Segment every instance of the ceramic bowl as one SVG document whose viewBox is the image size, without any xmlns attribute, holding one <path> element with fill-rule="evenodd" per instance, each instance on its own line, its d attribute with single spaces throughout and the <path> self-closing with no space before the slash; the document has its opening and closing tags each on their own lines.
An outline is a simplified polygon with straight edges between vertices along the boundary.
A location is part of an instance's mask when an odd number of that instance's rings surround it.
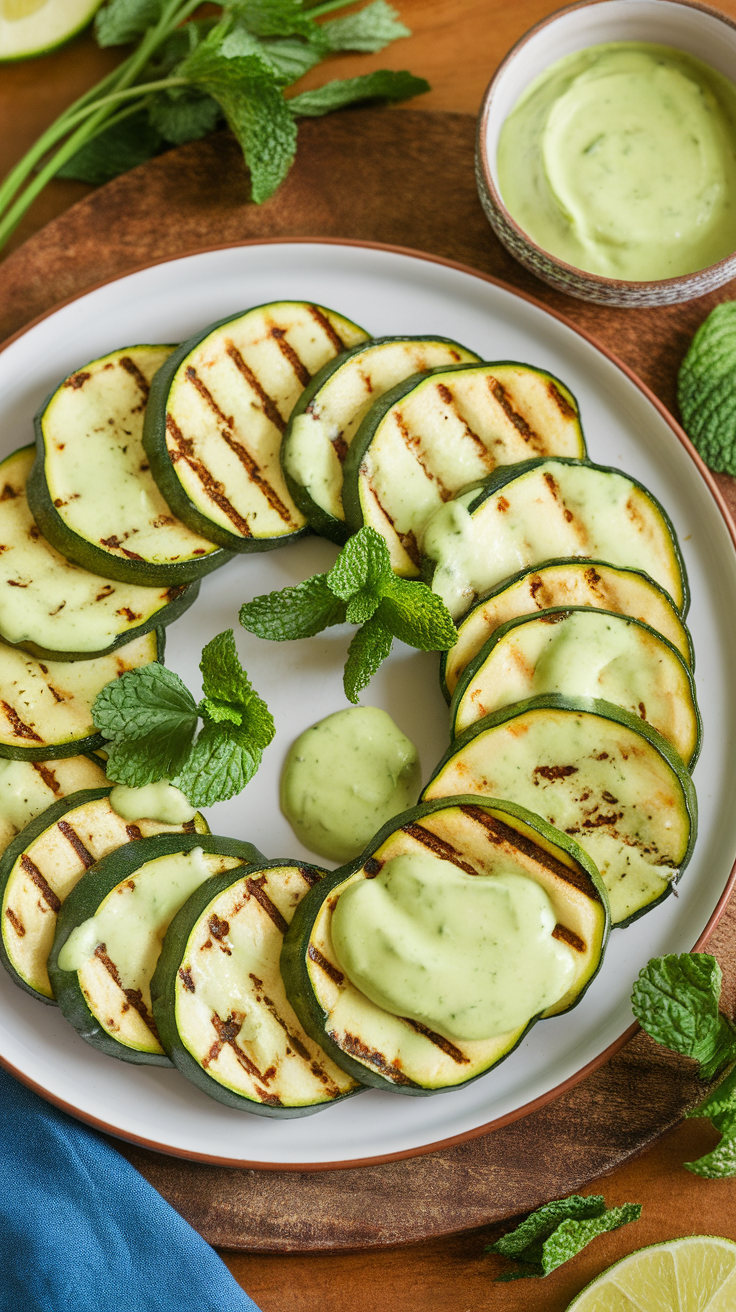
<svg viewBox="0 0 736 1312">
<path fill-rule="evenodd" d="M 610 278 L 578 269 L 539 247 L 517 224 L 504 205 L 499 191 L 496 164 L 498 141 L 502 125 L 527 87 L 539 74 L 562 57 L 593 45 L 615 41 L 643 41 L 678 48 L 700 59 L 725 76 L 736 82 L 736 23 L 710 7 L 685 0 L 587 0 L 554 13 L 527 32 L 505 57 L 485 92 L 478 123 L 476 147 L 476 177 L 481 203 L 492 228 L 503 244 L 521 264 L 553 287 L 573 297 L 606 305 L 632 307 L 667 305 L 700 296 L 736 277 L 736 253 L 704 269 L 676 277 L 653 281 L 628 281 Z"/>
</svg>

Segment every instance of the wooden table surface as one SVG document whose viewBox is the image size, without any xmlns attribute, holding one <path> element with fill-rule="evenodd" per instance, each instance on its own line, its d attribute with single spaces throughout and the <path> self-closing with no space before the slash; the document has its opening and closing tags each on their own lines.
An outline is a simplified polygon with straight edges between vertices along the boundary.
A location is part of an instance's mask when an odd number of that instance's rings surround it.
<svg viewBox="0 0 736 1312">
<path fill-rule="evenodd" d="M 736 1240 L 736 1181 L 704 1181 L 690 1175 L 680 1165 L 710 1149 L 718 1137 L 705 1121 L 689 1121 L 679 1127 L 648 1152 L 585 1191 L 604 1193 L 608 1203 L 639 1202 L 645 1206 L 641 1222 L 598 1240 L 572 1264 L 545 1280 L 495 1284 L 493 1280 L 504 1264 L 483 1254 L 491 1232 L 478 1231 L 410 1247 L 357 1254 L 272 1256 L 221 1253 L 234 1276 L 266 1312 L 374 1312 L 390 1305 L 406 1312 L 518 1312 L 560 1312 L 591 1277 L 637 1246 L 691 1233 L 713 1233 Z M 558 6 L 547 0 L 436 0 L 394 0 L 414 36 L 375 56 L 344 56 L 314 71 L 301 83 L 305 89 L 335 76 L 352 76 L 382 66 L 409 69 L 428 78 L 433 90 L 411 108 L 476 112 L 489 77 L 508 48 L 528 27 Z M 17 160 L 49 122 L 74 98 L 114 66 L 118 53 L 98 50 L 90 36 L 83 36 L 60 53 L 0 70 L 0 177 Z M 59 181 L 50 185 L 25 218 L 6 249 L 6 253 L 91 190 L 82 184 Z M 722 0 L 720 9 L 736 18 L 736 0 Z"/>
</svg>

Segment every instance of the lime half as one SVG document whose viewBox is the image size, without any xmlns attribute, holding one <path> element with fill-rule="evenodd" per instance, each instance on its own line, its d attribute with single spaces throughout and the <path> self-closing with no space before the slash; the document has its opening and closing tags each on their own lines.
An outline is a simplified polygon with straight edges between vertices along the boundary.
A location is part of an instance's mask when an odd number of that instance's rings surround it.
<svg viewBox="0 0 736 1312">
<path fill-rule="evenodd" d="M 0 61 L 28 58 L 48 52 L 67 41 L 90 22 L 102 0 L 0 0 Z"/>
<path fill-rule="evenodd" d="M 637 1250 L 611 1267 L 590 1284 L 569 1305 L 568 1312 L 707 1312 L 733 1312 L 736 1307 L 736 1243 L 713 1236 L 689 1236 Z"/>
</svg>

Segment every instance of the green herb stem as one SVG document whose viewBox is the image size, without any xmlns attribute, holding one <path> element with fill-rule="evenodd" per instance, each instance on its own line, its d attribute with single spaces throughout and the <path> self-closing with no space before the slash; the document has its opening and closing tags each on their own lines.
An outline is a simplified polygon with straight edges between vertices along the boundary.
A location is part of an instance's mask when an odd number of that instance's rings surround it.
<svg viewBox="0 0 736 1312">
<path fill-rule="evenodd" d="M 338 9 L 347 7 L 353 0 L 326 0 L 326 2 L 310 8 L 307 10 L 309 18 L 316 18 Z"/>
</svg>

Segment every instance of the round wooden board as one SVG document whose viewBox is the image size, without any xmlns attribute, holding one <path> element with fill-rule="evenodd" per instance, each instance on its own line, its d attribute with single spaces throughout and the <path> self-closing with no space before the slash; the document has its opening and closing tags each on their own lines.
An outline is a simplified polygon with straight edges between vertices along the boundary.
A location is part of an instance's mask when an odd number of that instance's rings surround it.
<svg viewBox="0 0 736 1312">
<path fill-rule="evenodd" d="M 38 233 L 0 265 L 0 339 L 10 335 L 47 309 L 99 282 L 144 264 L 224 243 L 276 237 L 335 237 L 409 246 L 476 267 L 538 298 L 615 352 L 674 411 L 677 367 L 693 333 L 715 302 L 734 298 L 733 284 L 706 298 L 668 309 L 625 311 L 591 306 L 551 291 L 514 263 L 489 230 L 476 195 L 473 171 L 474 120 L 470 115 L 362 109 L 302 124 L 297 164 L 276 197 L 260 209 L 247 203 L 242 158 L 227 133 L 171 151 L 95 192 Z M 231 1170 L 181 1161 L 115 1142 L 124 1154 L 209 1242 L 219 1247 L 265 1252 L 356 1249 L 411 1242 L 491 1224 L 577 1189 L 644 1149 L 674 1124 L 701 1095 L 689 1064 L 663 1051 L 640 1033 L 604 1067 L 547 1107 L 493 1133 L 443 1151 L 374 1167 L 309 1173 Z M 728 1002 L 736 997 L 736 903 L 733 898 L 708 945 L 722 964 Z M 736 510 L 736 479 L 717 478 L 730 507 Z"/>
</svg>

